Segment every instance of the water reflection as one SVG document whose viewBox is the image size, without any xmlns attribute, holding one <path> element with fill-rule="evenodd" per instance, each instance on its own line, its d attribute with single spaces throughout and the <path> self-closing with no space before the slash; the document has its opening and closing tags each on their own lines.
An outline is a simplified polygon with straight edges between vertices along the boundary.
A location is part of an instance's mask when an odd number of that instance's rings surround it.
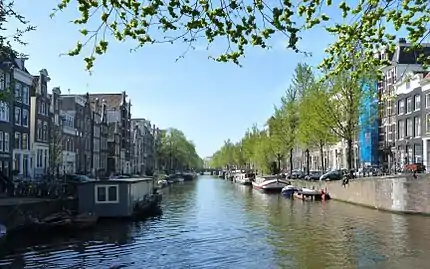
<svg viewBox="0 0 430 269">
<path fill-rule="evenodd" d="M 164 198 L 162 204 L 164 214 L 158 218 L 136 223 L 112 222 L 101 222 L 95 230 L 70 236 L 56 237 L 36 237 L 26 236 L 12 242 L 11 249 L 0 254 L 0 268 L 107 268 L 113 265 L 119 265 L 128 268 L 295 268 L 317 269 L 324 268 L 399 268 L 404 265 L 413 268 L 423 268 L 430 260 L 425 251 L 430 248 L 429 218 L 395 215 L 332 201 L 326 202 L 307 202 L 285 199 L 279 195 L 267 195 L 238 184 L 205 176 L 194 182 L 187 182 L 164 189 Z"/>
</svg>

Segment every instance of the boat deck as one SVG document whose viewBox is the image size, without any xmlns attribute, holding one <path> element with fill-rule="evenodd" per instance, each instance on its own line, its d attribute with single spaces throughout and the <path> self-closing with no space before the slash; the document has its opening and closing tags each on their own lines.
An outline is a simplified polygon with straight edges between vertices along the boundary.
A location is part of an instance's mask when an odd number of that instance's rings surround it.
<svg viewBox="0 0 430 269">
<path fill-rule="evenodd" d="M 28 197 L 3 197 L 1 198 L 0 199 L 0 206 L 4 206 L 28 204 L 36 204 L 42 202 L 53 201 L 53 199 L 38 198 Z"/>
</svg>

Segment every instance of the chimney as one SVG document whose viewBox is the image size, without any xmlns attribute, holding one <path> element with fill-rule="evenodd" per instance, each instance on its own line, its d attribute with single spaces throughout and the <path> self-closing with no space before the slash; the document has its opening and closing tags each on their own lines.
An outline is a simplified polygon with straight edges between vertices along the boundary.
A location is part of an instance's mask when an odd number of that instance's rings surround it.
<svg viewBox="0 0 430 269">
<path fill-rule="evenodd" d="M 404 38 L 399 38 L 398 41 L 399 44 L 406 44 L 406 39 Z"/>
</svg>

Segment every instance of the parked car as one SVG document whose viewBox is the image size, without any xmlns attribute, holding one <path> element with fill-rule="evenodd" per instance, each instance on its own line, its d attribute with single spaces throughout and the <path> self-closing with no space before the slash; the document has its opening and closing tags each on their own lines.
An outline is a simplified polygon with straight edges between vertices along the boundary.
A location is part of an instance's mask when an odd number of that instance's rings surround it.
<svg viewBox="0 0 430 269">
<path fill-rule="evenodd" d="M 322 172 L 323 171 L 310 171 L 309 174 L 304 177 L 305 180 L 319 180 L 320 176 L 321 178 Z"/>
<path fill-rule="evenodd" d="M 344 170 L 339 169 L 337 170 L 333 170 L 326 173 L 320 176 L 319 180 L 324 180 L 328 181 L 333 180 L 341 180 L 343 178 L 344 174 Z"/>
<path fill-rule="evenodd" d="M 305 175 L 303 171 L 298 170 L 294 170 L 289 174 L 288 175 L 288 179 L 303 179 Z"/>
</svg>

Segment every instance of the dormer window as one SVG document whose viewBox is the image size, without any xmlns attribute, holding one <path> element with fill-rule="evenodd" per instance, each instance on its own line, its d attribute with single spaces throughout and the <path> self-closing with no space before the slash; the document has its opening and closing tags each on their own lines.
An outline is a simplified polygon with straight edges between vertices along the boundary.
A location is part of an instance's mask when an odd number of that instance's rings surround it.
<svg viewBox="0 0 430 269">
<path fill-rule="evenodd" d="M 408 78 L 405 84 L 406 88 L 406 89 L 410 89 L 410 81 Z"/>
</svg>

